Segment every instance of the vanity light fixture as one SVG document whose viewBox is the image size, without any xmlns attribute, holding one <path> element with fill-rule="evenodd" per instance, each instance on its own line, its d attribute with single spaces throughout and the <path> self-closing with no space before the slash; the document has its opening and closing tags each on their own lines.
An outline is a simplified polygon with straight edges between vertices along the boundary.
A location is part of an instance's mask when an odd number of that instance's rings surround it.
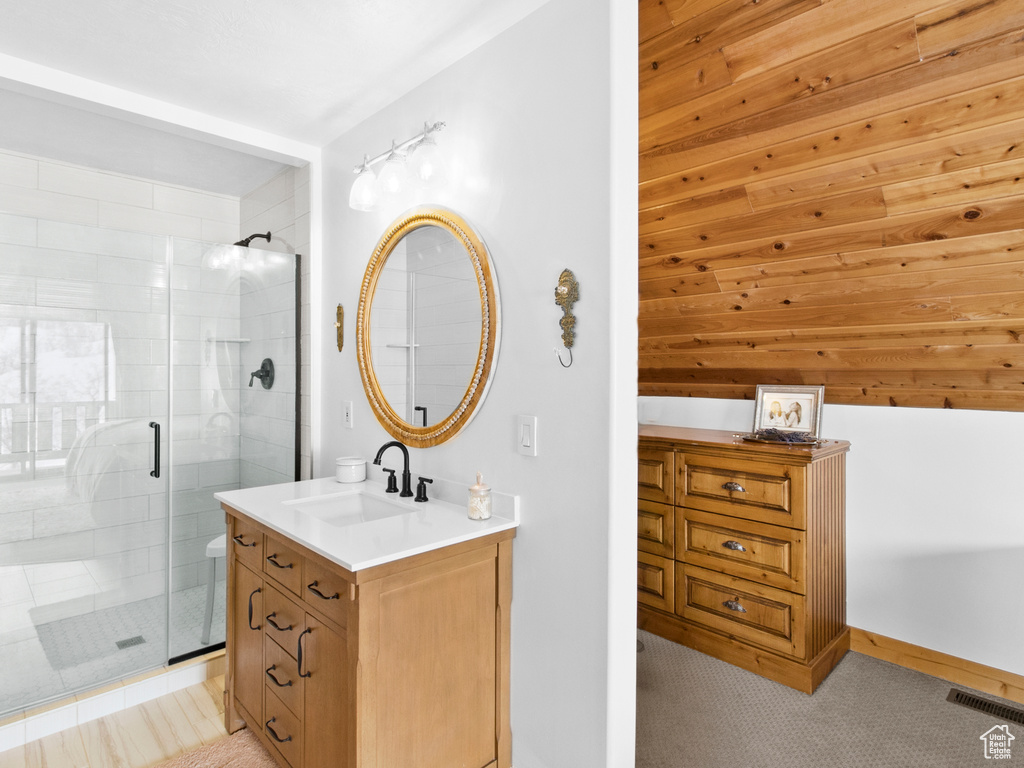
<svg viewBox="0 0 1024 768">
<path fill-rule="evenodd" d="M 425 122 L 423 132 L 399 144 L 393 140 L 391 149 L 372 158 L 365 155 L 362 163 L 354 168 L 354 173 L 358 174 L 350 191 L 349 205 L 354 210 L 373 211 L 382 200 L 398 197 L 410 185 L 432 188 L 444 183 L 447 175 L 443 156 L 439 150 L 433 135 L 445 128 L 445 122 L 438 121 L 432 124 Z M 381 162 L 385 163 L 378 174 L 374 174 L 372 167 Z"/>
</svg>

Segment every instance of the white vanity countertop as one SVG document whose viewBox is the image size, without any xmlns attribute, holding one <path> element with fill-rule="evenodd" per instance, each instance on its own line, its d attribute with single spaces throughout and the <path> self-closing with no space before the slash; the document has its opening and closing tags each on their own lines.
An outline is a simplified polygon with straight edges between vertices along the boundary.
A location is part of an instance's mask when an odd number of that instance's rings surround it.
<svg viewBox="0 0 1024 768">
<path fill-rule="evenodd" d="M 215 493 L 215 498 L 275 531 L 353 572 L 506 530 L 518 527 L 518 497 L 492 492 L 492 517 L 486 520 L 470 520 L 467 513 L 468 486 L 438 479 L 428 489 L 431 500 L 423 503 L 385 493 L 383 485 L 373 480 L 356 483 L 339 483 L 332 477 Z M 409 508 L 399 514 L 342 525 L 331 524 L 298 508 L 305 503 L 321 501 L 329 504 L 329 498 L 360 493 Z"/>
</svg>

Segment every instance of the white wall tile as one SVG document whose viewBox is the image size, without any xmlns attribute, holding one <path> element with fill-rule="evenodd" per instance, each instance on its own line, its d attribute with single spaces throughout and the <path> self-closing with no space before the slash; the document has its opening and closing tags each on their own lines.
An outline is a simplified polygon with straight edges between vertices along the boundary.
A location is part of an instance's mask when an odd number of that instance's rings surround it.
<svg viewBox="0 0 1024 768">
<path fill-rule="evenodd" d="M 237 222 L 222 222 L 203 218 L 201 226 L 202 239 L 206 242 L 229 244 L 236 242 L 241 239 L 240 229 Z"/>
<path fill-rule="evenodd" d="M 123 687 L 83 699 L 77 703 L 77 724 L 83 724 L 107 715 L 124 710 L 126 706 L 126 697 Z"/>
<path fill-rule="evenodd" d="M 295 169 L 287 168 L 267 182 L 241 199 L 240 218 L 244 225 L 251 224 L 256 217 L 265 212 L 287 198 L 293 197 L 295 184 L 294 179 Z"/>
<path fill-rule="evenodd" d="M 168 694 L 168 674 L 159 674 L 147 679 L 123 686 L 126 709 L 164 695 Z"/>
<path fill-rule="evenodd" d="M 96 225 L 98 221 L 98 203 L 94 200 L 46 191 L 13 186 L 3 182 L 0 186 L 0 208 L 9 213 L 46 219 L 90 225 Z"/>
<path fill-rule="evenodd" d="M 77 725 L 78 721 L 77 704 L 70 704 L 59 708 L 30 717 L 25 718 L 25 738 L 27 742 L 33 741 Z"/>
<path fill-rule="evenodd" d="M 38 185 L 38 162 L 34 159 L 15 154 L 0 152 L 0 176 L 7 185 L 36 189 Z"/>
<path fill-rule="evenodd" d="M 40 161 L 39 166 L 39 189 L 87 198 L 149 208 L 153 206 L 153 184 L 123 175 L 98 171 L 80 167 Z"/>
<path fill-rule="evenodd" d="M 98 205 L 97 224 L 101 226 L 137 232 L 143 232 L 195 239 L 202 238 L 202 222 L 200 218 L 101 201 Z"/>
<path fill-rule="evenodd" d="M 40 247 L 152 261 L 165 262 L 167 237 L 148 234 L 95 227 L 85 227 L 69 223 L 40 220 L 38 224 Z"/>
<path fill-rule="evenodd" d="M 31 246 L 37 244 L 37 223 L 35 218 L 5 214 L 0 214 L 0 243 Z"/>
<path fill-rule="evenodd" d="M 177 187 L 158 185 L 154 186 L 153 206 L 155 210 L 192 217 L 208 219 L 237 225 L 240 217 L 240 201 L 236 198 Z"/>
</svg>

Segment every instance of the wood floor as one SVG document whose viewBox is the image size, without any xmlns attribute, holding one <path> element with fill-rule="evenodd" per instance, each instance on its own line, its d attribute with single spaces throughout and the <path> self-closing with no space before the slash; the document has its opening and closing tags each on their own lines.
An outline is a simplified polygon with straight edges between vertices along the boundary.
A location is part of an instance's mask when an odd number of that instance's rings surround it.
<svg viewBox="0 0 1024 768">
<path fill-rule="evenodd" d="M 0 768 L 149 768 L 182 753 L 224 737 L 223 712 L 224 676 L 195 685 L 128 709 L 55 734 L 0 754 Z"/>
</svg>

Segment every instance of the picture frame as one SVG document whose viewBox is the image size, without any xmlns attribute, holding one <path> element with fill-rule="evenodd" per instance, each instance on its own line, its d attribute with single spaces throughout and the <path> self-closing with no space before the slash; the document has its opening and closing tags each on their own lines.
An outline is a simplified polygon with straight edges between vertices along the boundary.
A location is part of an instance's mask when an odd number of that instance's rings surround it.
<svg viewBox="0 0 1024 768">
<path fill-rule="evenodd" d="M 757 385 L 754 417 L 753 434 L 768 429 L 773 429 L 783 432 L 797 432 L 810 434 L 814 440 L 819 440 L 821 419 L 824 399 L 824 386 Z"/>
</svg>

